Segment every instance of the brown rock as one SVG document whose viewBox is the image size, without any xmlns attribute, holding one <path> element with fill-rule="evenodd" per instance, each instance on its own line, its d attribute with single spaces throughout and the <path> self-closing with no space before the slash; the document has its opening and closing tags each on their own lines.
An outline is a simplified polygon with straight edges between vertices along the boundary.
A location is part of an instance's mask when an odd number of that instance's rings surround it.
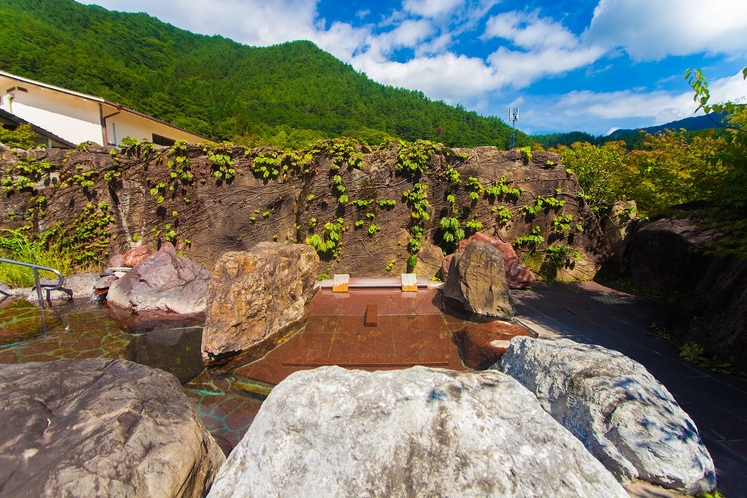
<svg viewBox="0 0 747 498">
<path fill-rule="evenodd" d="M 689 292 L 694 290 L 707 273 L 708 268 L 713 259 L 707 252 L 720 235 L 716 230 L 705 230 L 698 225 L 696 221 L 688 219 L 661 219 L 639 224 L 627 251 L 626 276 L 630 277 L 635 285 L 641 288 L 682 292 Z"/>
<path fill-rule="evenodd" d="M 233 449 L 233 445 L 228 439 L 221 435 L 217 434 L 211 434 L 213 438 L 219 446 L 226 457 L 228 457 Z"/>
<path fill-rule="evenodd" d="M 625 271 L 625 261 L 624 256 L 631 243 L 635 226 L 638 219 L 636 213 L 636 201 L 621 201 L 614 204 L 602 219 L 602 227 L 604 234 L 606 240 L 613 252 L 612 258 L 617 266 L 617 270 L 621 273 Z"/>
<path fill-rule="evenodd" d="M 442 267 L 444 256 L 441 248 L 427 241 L 426 240 L 417 255 L 418 261 L 414 271 L 419 277 L 430 278 L 436 275 Z"/>
<path fill-rule="evenodd" d="M 506 278 L 509 288 L 514 289 L 523 289 L 536 282 L 536 278 L 531 271 L 519 259 L 511 244 L 490 237 L 482 233 L 478 232 L 467 239 L 461 241 L 454 254 L 447 255 L 443 260 L 442 269 L 442 278 L 444 281 L 448 278 L 449 267 L 455 254 L 459 254 L 463 253 L 469 243 L 476 241 L 488 244 L 499 250 L 503 256 Z"/>
<path fill-rule="evenodd" d="M 150 246 L 144 245 L 139 247 L 133 248 L 124 253 L 123 258 L 124 266 L 133 267 L 148 258 L 154 252 Z"/>
<path fill-rule="evenodd" d="M 0 366 L 0 413 L 4 414 L 0 428 L 0 487 L 4 496 L 42 497 L 51 496 L 89 497 L 130 496 L 134 497 L 157 496 L 203 497 L 224 459 L 221 450 L 207 431 L 175 377 L 162 371 L 122 360 L 87 359 Z"/>
<path fill-rule="evenodd" d="M 283 244 L 266 242 L 256 245 L 251 251 L 226 253 L 217 262 L 209 285 L 207 297 L 206 322 L 203 330 L 202 353 L 205 360 L 212 361 L 244 351 L 262 353 L 282 337 L 283 332 L 304 318 L 307 304 L 313 295 L 313 288 L 318 272 L 319 258 L 312 246 L 301 244 Z"/>
<path fill-rule="evenodd" d="M 514 316 L 514 303 L 509 293 L 502 256 L 499 250 L 492 246 L 481 242 L 470 242 L 464 252 L 455 256 L 451 264 L 450 272 L 443 289 L 443 294 L 446 305 L 452 308 L 488 318 L 509 319 Z"/>
<path fill-rule="evenodd" d="M 518 336 L 535 336 L 531 332 L 516 323 L 503 321 L 495 321 L 484 323 L 471 323 L 453 334 L 453 342 L 458 348 L 461 359 L 465 366 L 478 370 L 484 370 L 496 363 L 505 352 L 509 345 L 511 338 Z"/>
</svg>

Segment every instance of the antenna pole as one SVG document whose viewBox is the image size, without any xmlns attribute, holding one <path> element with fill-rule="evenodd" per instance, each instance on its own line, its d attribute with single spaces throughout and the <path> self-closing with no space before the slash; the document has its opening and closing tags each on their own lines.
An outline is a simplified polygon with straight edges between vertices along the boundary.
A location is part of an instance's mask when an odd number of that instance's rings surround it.
<svg viewBox="0 0 747 498">
<path fill-rule="evenodd" d="M 512 123 L 511 145 L 511 149 L 513 149 L 515 144 L 515 124 L 519 119 L 519 108 L 509 108 L 509 119 Z"/>
</svg>

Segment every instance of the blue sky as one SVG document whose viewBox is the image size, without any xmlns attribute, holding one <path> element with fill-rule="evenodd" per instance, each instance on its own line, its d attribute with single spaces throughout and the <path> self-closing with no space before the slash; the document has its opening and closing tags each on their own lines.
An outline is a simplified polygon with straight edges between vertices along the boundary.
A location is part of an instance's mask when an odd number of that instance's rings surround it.
<svg viewBox="0 0 747 498">
<path fill-rule="evenodd" d="M 696 106 L 683 75 L 688 66 L 705 70 L 714 100 L 734 100 L 747 97 L 747 84 L 739 73 L 747 64 L 747 0 L 533 0 L 522 2 L 507 0 L 380 0 L 376 2 L 326 0 L 78 0 L 118 11 L 147 13 L 173 25 L 197 33 L 223 36 L 251 46 L 264 46 L 306 38 L 380 83 L 422 91 L 430 98 L 507 120 L 508 107 L 520 107 L 518 128 L 528 133 L 581 131 L 603 135 L 615 129 L 644 127 L 692 116 Z"/>
</svg>

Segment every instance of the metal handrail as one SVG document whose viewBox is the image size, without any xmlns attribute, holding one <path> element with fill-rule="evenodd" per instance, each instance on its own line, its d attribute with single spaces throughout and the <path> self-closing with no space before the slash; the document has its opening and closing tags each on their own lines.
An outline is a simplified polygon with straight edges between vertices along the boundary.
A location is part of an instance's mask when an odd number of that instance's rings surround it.
<svg viewBox="0 0 747 498">
<path fill-rule="evenodd" d="M 44 302 L 42 298 L 42 289 L 46 290 L 47 299 L 49 300 L 51 291 L 56 290 L 62 290 L 72 297 L 72 292 L 68 289 L 63 288 L 64 278 L 58 270 L 51 268 L 39 265 L 0 258 L 0 263 L 7 263 L 32 268 L 38 300 L 42 309 L 44 308 Z M 46 284 L 40 285 L 38 272 L 39 270 L 48 271 L 55 274 L 58 279 L 58 283 L 55 285 Z M 11 294 L 0 290 L 0 293 L 4 294 L 7 296 Z"/>
</svg>

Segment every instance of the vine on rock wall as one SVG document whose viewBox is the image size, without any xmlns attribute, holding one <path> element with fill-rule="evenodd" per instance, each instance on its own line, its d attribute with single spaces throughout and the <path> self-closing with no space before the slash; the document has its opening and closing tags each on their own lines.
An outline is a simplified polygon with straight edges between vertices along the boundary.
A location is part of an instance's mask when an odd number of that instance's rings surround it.
<svg viewBox="0 0 747 498">
<path fill-rule="evenodd" d="M 145 230 L 131 235 L 131 242 L 145 237 L 189 247 L 192 242 L 181 218 L 203 214 L 205 202 L 219 202 L 196 195 L 199 186 L 247 188 L 247 177 L 275 185 L 293 182 L 301 189 L 295 200 L 295 233 L 286 233 L 287 240 L 310 243 L 325 260 L 340 260 L 346 238 L 364 243 L 386 234 L 390 243 L 394 231 L 387 231 L 387 222 L 406 209 L 409 215 L 406 249 L 408 271 L 414 271 L 422 247 L 432 240 L 445 252 L 452 250 L 470 233 L 487 230 L 514 230 L 501 233 L 521 233 L 517 223 L 533 223 L 535 230 L 516 239 L 516 248 L 531 255 L 543 254 L 549 265 L 574 260 L 573 236 L 582 232 L 584 221 L 563 210 L 567 201 L 558 187 L 554 193 L 536 193 L 525 201 L 525 186 L 536 179 L 526 176 L 523 183 L 515 177 L 485 178 L 481 170 L 456 168 L 470 158 L 443 145 L 421 140 L 412 143 L 396 140 L 375 148 L 345 138 L 317 142 L 303 150 L 286 151 L 265 147 L 247 150 L 232 145 L 207 143 L 192 146 L 180 141 L 168 148 L 158 148 L 148 141 L 124 140 L 121 151 L 106 149 L 107 162 L 93 156 L 97 152 L 75 153 L 76 165 L 66 161 L 57 172 L 51 162 L 23 159 L 5 168 L 1 181 L 7 197 L 22 193 L 30 198 L 27 219 L 36 224 L 45 217 L 51 192 L 74 188 L 90 200 L 70 226 L 56 225 L 45 235 L 80 249 L 80 260 L 92 261 L 94 253 L 101 257 L 112 240 L 113 212 L 107 203 L 95 199 L 97 187 L 109 188 L 113 200 L 126 175 L 128 180 L 145 181 L 147 203 L 155 208 L 156 218 Z M 234 237 L 238 243 L 247 232 L 253 240 L 279 240 L 275 226 L 284 201 L 282 194 L 269 201 L 265 193 L 250 199 L 254 213 L 245 220 L 246 231 Z M 382 265 L 392 269 L 392 256 L 390 251 Z M 44 182 L 51 191 L 36 190 Z"/>
</svg>

